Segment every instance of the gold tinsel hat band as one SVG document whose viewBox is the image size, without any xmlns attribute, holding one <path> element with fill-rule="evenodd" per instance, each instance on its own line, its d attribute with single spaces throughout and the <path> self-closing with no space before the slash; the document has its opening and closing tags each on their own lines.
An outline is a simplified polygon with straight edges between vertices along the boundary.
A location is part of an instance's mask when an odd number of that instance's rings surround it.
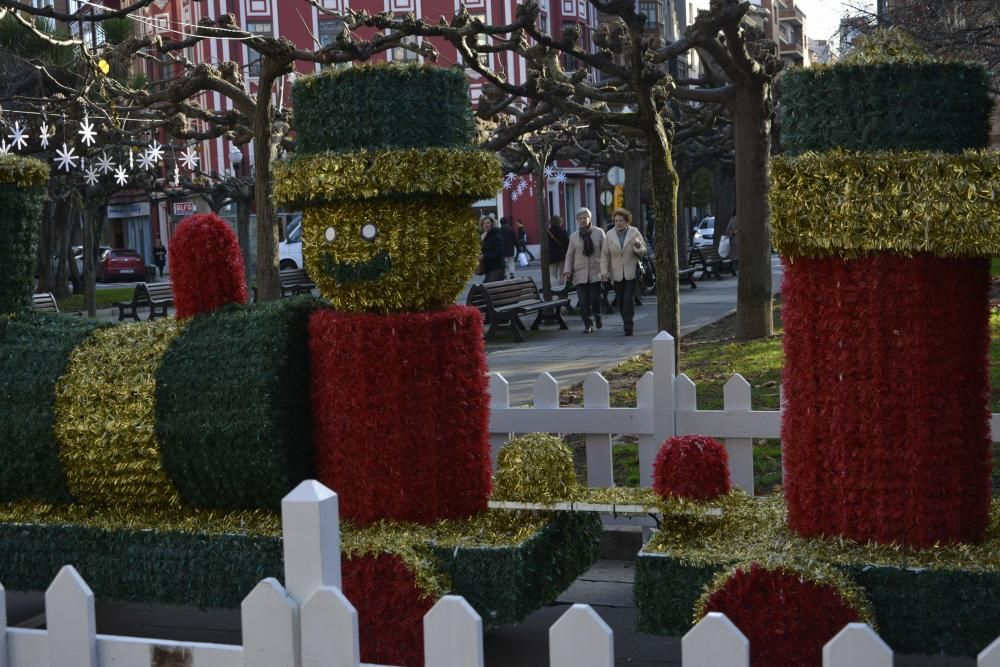
<svg viewBox="0 0 1000 667">
<path fill-rule="evenodd" d="M 852 152 L 837 150 L 821 153 L 805 153 L 797 157 L 779 157 L 772 160 L 770 200 L 774 246 L 785 257 L 835 257 L 852 258 L 879 252 L 891 252 L 906 255 L 926 252 L 940 257 L 988 257 L 1000 255 L 1000 154 L 986 151 L 967 151 L 957 155 L 932 152 Z"/>
<path fill-rule="evenodd" d="M 322 153 L 296 157 L 275 166 L 274 196 L 278 203 L 284 205 L 318 204 L 341 200 L 362 200 L 386 197 L 420 195 L 439 195 L 477 199 L 494 195 L 501 186 L 500 165 L 496 155 L 484 151 L 442 148 L 369 151 L 365 150 L 348 153 Z"/>
</svg>

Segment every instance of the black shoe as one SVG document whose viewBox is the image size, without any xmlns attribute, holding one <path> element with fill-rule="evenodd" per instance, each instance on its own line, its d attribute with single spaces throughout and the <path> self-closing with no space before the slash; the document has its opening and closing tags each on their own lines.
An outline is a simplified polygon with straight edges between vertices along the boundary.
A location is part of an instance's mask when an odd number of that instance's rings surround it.
<svg viewBox="0 0 1000 667">
<path fill-rule="evenodd" d="M 593 332 L 593 326 L 586 326 L 583 331 L 584 334 L 588 334 Z"/>
<path fill-rule="evenodd" d="M 596 327 L 597 329 L 601 329 L 603 327 L 603 323 L 601 318 L 596 318 Z"/>
<path fill-rule="evenodd" d="M 629 330 L 625 330 L 624 335 L 627 336 L 632 336 L 633 334 L 633 332 L 630 328 Z"/>
</svg>

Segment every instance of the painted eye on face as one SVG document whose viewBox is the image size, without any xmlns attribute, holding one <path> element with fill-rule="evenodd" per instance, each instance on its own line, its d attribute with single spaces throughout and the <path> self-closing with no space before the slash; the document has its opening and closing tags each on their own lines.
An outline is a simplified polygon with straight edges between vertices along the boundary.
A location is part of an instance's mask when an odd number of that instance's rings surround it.
<svg viewBox="0 0 1000 667">
<path fill-rule="evenodd" d="M 333 243 L 336 238 L 336 232 L 335 228 L 331 226 L 332 227 L 327 227 L 324 233 L 324 237 L 327 243 Z"/>
<path fill-rule="evenodd" d="M 376 238 L 378 231 L 376 226 L 372 223 L 367 223 L 362 227 L 361 234 L 362 238 L 368 241 L 372 241 Z"/>
</svg>

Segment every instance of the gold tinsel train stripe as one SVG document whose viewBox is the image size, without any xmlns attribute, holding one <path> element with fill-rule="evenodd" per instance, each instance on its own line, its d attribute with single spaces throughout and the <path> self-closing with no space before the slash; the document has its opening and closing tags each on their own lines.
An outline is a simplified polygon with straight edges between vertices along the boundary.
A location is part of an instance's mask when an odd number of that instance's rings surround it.
<svg viewBox="0 0 1000 667">
<path fill-rule="evenodd" d="M 914 151 L 888 152 L 851 152 L 838 150 L 821 153 L 806 153 L 796 157 L 778 157 L 771 161 L 770 207 L 774 246 L 785 257 L 856 257 L 885 251 L 906 255 L 925 252 L 944 257 L 987 257 L 1000 255 L 1000 153 L 970 150 L 957 155 Z"/>
<path fill-rule="evenodd" d="M 280 204 L 369 199 L 397 195 L 428 194 L 479 198 L 494 195 L 501 187 L 501 168 L 497 156 L 484 151 L 440 148 L 358 151 L 350 153 L 323 153 L 298 157 L 275 165 L 274 198 Z"/>
<path fill-rule="evenodd" d="M 55 435 L 60 447 L 60 458 L 71 493 L 84 505 L 95 505 L 139 507 L 179 505 L 179 494 L 163 470 L 155 428 L 155 374 L 168 347 L 184 327 L 175 319 L 162 319 L 151 322 L 121 325 L 97 331 L 73 352 L 66 372 L 56 387 Z"/>
</svg>

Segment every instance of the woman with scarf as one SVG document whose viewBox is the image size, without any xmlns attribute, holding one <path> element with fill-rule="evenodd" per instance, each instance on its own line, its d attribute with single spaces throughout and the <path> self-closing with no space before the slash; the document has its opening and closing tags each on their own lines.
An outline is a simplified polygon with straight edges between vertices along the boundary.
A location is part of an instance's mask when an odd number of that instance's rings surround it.
<svg viewBox="0 0 1000 667">
<path fill-rule="evenodd" d="M 587 207 L 580 207 L 575 214 L 578 228 L 570 237 L 565 259 L 564 280 L 571 280 L 577 289 L 580 313 L 583 320 L 585 334 L 593 332 L 593 324 L 599 329 L 603 326 L 600 309 L 601 295 L 601 258 L 605 237 L 604 231 L 591 225 L 592 213 Z"/>
</svg>

